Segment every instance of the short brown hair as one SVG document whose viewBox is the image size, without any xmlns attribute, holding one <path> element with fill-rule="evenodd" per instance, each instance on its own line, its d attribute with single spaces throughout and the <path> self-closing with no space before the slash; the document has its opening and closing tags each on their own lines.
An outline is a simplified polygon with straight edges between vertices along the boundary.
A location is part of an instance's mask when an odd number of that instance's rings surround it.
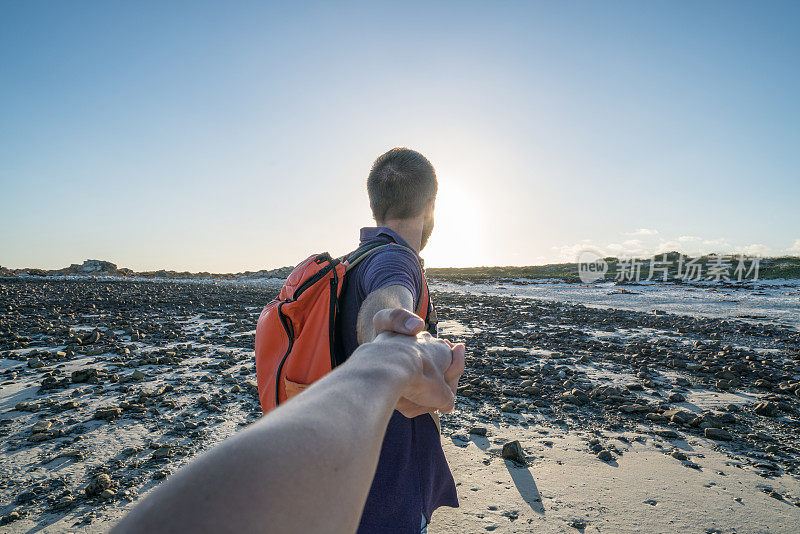
<svg viewBox="0 0 800 534">
<path fill-rule="evenodd" d="M 410 218 L 421 214 L 427 204 L 436 197 L 438 186 L 435 171 L 431 163 L 420 153 L 410 149 L 401 147 L 391 149 L 376 159 L 369 174 L 367 186 L 371 209 L 375 220 L 380 223 L 390 218 Z"/>
</svg>

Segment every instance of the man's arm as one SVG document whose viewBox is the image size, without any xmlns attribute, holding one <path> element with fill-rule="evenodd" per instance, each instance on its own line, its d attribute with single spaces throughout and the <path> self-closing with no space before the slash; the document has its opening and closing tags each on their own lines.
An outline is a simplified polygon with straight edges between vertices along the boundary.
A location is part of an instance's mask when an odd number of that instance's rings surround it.
<svg viewBox="0 0 800 534">
<path fill-rule="evenodd" d="M 194 460 L 149 495 L 116 526 L 115 533 L 140 532 L 352 532 L 356 530 L 377 464 L 385 430 L 394 407 L 401 396 L 449 413 L 453 409 L 454 397 L 445 380 L 445 372 L 464 367 L 464 346 L 453 347 L 424 333 L 414 337 L 383 333 L 374 342 L 359 347 L 345 363 L 305 391 L 248 428 Z M 413 334 L 422 331 L 422 321 L 403 310 L 387 310 L 375 316 L 375 329 Z M 410 332 L 406 327 L 407 322 L 417 326 Z"/>
<path fill-rule="evenodd" d="M 363 302 L 359 311 L 357 319 L 357 339 L 360 344 L 368 343 L 374 339 L 376 335 L 373 325 L 373 319 L 380 310 L 401 308 L 414 313 L 414 297 L 407 287 L 400 285 L 391 285 L 386 287 L 378 289 L 369 293 Z"/>
</svg>

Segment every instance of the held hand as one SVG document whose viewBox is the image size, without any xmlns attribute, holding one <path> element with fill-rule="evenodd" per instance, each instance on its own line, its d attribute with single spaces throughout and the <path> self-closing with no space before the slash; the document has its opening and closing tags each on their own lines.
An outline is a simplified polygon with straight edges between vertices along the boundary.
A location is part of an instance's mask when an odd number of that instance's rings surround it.
<svg viewBox="0 0 800 534">
<path fill-rule="evenodd" d="M 421 373 L 406 390 L 395 408 L 408 418 L 439 410 L 443 413 L 450 413 L 454 409 L 455 395 L 458 381 L 464 370 L 465 347 L 462 343 L 454 345 L 450 342 L 438 340 L 426 332 L 420 334 L 424 327 L 424 321 L 410 312 L 399 308 L 391 310 L 382 310 L 375 315 L 373 322 L 377 341 L 387 341 L 412 343 L 420 356 L 422 366 Z M 391 333 L 409 336 L 417 335 L 415 338 L 396 336 Z"/>
</svg>

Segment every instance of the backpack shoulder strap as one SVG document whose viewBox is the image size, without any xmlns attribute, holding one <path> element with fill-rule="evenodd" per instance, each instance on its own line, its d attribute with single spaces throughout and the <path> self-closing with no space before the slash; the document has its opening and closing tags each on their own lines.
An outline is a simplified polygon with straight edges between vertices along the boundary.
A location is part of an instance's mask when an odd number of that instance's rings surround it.
<svg viewBox="0 0 800 534">
<path fill-rule="evenodd" d="M 345 273 L 349 272 L 356 265 L 362 260 L 381 249 L 391 245 L 395 245 L 408 250 L 416 255 L 413 250 L 409 248 L 394 242 L 371 245 L 360 248 L 351 254 L 348 259 Z M 415 313 L 427 321 L 429 301 L 427 282 L 422 265 L 419 264 L 422 284 L 422 293 L 419 298 L 419 305 Z"/>
<path fill-rule="evenodd" d="M 393 243 L 382 243 L 384 244 L 379 244 L 367 246 L 360 248 L 351 254 L 347 260 L 346 272 L 350 271 L 354 267 L 362 260 L 378 250 L 383 248 Z"/>
</svg>

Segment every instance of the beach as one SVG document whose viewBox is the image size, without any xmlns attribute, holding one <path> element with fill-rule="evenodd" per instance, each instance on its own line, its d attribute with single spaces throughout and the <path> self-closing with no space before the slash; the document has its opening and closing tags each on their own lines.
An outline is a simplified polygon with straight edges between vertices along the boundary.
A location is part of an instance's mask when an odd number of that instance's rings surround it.
<svg viewBox="0 0 800 534">
<path fill-rule="evenodd" d="M 434 515 L 429 532 L 792 532 L 800 522 L 800 335 L 796 318 L 800 297 L 797 285 L 775 283 L 763 288 L 680 288 L 663 286 L 470 284 L 434 283 L 431 287 L 443 338 L 467 344 L 467 369 L 461 381 L 456 412 L 442 417 L 442 443 L 459 490 L 460 509 L 440 508 Z M 0 459 L 0 528 L 9 532 L 104 532 L 140 498 L 192 458 L 260 417 L 253 354 L 254 328 L 262 306 L 277 294 L 281 280 L 219 281 L 30 276 L 0 279 Z"/>
</svg>

